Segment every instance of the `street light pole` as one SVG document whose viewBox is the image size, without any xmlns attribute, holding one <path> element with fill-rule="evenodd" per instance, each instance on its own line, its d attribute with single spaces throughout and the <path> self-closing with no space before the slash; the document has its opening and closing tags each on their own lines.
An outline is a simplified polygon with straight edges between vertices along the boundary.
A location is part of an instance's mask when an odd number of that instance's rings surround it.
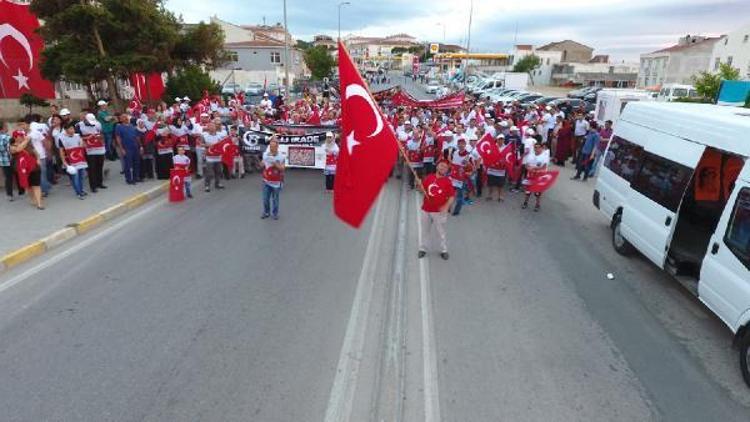
<svg viewBox="0 0 750 422">
<path fill-rule="evenodd" d="M 338 36 L 337 41 L 339 41 L 340 43 L 341 37 L 341 10 L 342 6 L 352 4 L 348 1 L 344 1 L 346 2 L 340 2 L 338 5 Z"/>
<path fill-rule="evenodd" d="M 287 13 L 286 0 L 283 0 L 283 13 L 285 36 L 284 44 L 285 60 L 284 66 L 285 74 L 285 95 L 288 99 L 290 96 L 289 66 L 291 66 L 291 62 L 289 52 L 289 34 L 287 20 Z"/>
<path fill-rule="evenodd" d="M 473 14 L 473 0 L 471 0 L 470 5 L 469 23 L 468 27 L 467 42 L 467 50 L 466 54 L 467 56 L 466 61 L 464 67 L 464 87 L 465 89 L 468 77 L 468 63 L 470 51 L 471 29 Z"/>
</svg>

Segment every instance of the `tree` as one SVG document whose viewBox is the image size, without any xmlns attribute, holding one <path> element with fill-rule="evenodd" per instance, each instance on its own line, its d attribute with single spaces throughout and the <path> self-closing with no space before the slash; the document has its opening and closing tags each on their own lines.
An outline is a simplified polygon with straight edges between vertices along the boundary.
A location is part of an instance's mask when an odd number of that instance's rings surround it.
<svg viewBox="0 0 750 422">
<path fill-rule="evenodd" d="M 63 79 L 88 85 L 106 80 L 110 98 L 118 103 L 119 97 L 116 87 L 116 79 L 126 79 L 133 73 L 172 72 L 176 69 L 194 65 L 213 67 L 223 64 L 227 57 L 222 47 L 224 38 L 220 28 L 212 24 L 204 24 L 183 28 L 182 22 L 164 7 L 164 0 L 32 0 L 31 10 L 45 23 L 39 31 L 45 41 L 41 70 L 44 77 L 51 80 Z"/>
<path fill-rule="evenodd" d="M 172 99 L 176 97 L 188 96 L 194 100 L 202 98 L 204 90 L 211 94 L 216 94 L 220 92 L 220 88 L 219 84 L 212 80 L 209 74 L 196 65 L 192 65 L 180 69 L 170 76 L 166 84 L 163 98 L 167 103 L 171 103 Z"/>
<path fill-rule="evenodd" d="M 702 98 L 714 102 L 718 96 L 722 80 L 735 80 L 739 79 L 740 74 L 739 70 L 726 63 L 722 63 L 719 67 L 719 71 L 717 73 L 701 72 L 697 75 L 693 77 L 693 83 L 697 92 Z"/>
<path fill-rule="evenodd" d="M 304 59 L 305 63 L 312 73 L 312 79 L 322 79 L 331 75 L 333 68 L 337 63 L 324 46 L 317 46 L 307 49 L 304 53 Z"/>
<path fill-rule="evenodd" d="M 541 59 L 537 56 L 532 54 L 523 57 L 514 65 L 513 72 L 525 73 L 529 73 L 536 68 L 541 64 Z"/>
<path fill-rule="evenodd" d="M 19 99 L 19 103 L 29 108 L 28 114 L 31 114 L 34 106 L 41 107 L 46 107 L 50 105 L 44 98 L 37 97 L 32 94 L 28 93 L 23 93 Z"/>
</svg>

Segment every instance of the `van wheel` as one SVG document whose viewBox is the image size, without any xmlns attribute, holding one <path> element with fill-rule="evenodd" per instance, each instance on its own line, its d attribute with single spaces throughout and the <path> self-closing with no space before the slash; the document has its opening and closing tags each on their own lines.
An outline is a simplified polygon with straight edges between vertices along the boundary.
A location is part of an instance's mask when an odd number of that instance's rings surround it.
<svg viewBox="0 0 750 422">
<path fill-rule="evenodd" d="M 744 334 L 739 344 L 740 366 L 743 378 L 746 384 L 750 387 L 750 330 L 745 330 Z"/>
<path fill-rule="evenodd" d="M 614 249 L 620 254 L 624 256 L 631 255 L 634 251 L 633 247 L 622 234 L 620 230 L 621 226 L 621 216 L 618 214 L 614 219 L 612 226 L 612 241 Z"/>
</svg>

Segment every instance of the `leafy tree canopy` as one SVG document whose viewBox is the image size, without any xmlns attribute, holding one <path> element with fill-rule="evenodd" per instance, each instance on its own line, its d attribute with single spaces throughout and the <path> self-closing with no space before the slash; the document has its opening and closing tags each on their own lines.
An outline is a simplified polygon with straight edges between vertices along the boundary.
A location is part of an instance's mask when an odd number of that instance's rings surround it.
<svg viewBox="0 0 750 422">
<path fill-rule="evenodd" d="M 722 80 L 735 80 L 739 79 L 740 74 L 739 70 L 726 63 L 721 64 L 717 73 L 701 72 L 697 75 L 693 77 L 693 82 L 697 93 L 702 97 L 713 102 L 718 96 Z"/>
<path fill-rule="evenodd" d="M 335 60 L 324 46 L 316 46 L 308 49 L 304 51 L 304 60 L 312 75 L 312 79 L 320 80 L 331 75 L 333 68 L 336 64 Z"/>
</svg>

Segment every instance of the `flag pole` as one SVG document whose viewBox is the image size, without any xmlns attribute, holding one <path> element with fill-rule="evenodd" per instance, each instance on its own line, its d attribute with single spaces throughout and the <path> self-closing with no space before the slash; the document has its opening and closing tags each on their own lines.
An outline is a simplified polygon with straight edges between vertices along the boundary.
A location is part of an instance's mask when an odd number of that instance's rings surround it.
<svg viewBox="0 0 750 422">
<path fill-rule="evenodd" d="M 415 178 L 415 186 L 418 182 L 421 191 L 422 181 L 412 166 L 408 165 L 409 160 L 407 155 L 403 147 L 394 132 L 394 137 L 396 137 L 398 149 L 402 157 L 411 171 Z M 373 95 L 367 82 L 362 76 L 358 68 L 357 70 L 359 75 L 365 85 L 364 87 L 370 96 L 374 100 Z M 354 63 L 350 56 L 348 51 L 344 45 L 339 41 L 340 46 L 344 52 L 349 58 L 352 63 Z M 393 129 L 388 124 L 389 129 L 393 131 Z M 382 109 L 377 111 L 381 113 L 382 118 Z"/>
</svg>

